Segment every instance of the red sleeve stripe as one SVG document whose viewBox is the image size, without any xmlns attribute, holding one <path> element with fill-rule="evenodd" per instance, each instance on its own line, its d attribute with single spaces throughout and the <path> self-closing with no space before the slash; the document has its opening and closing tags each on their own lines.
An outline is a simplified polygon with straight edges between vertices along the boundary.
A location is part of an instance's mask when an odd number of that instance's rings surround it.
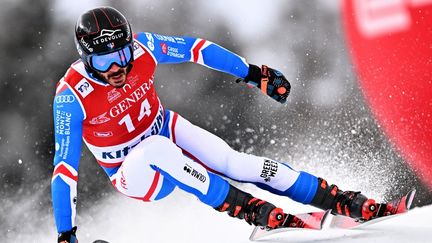
<svg viewBox="0 0 432 243">
<path fill-rule="evenodd" d="M 68 176 L 66 177 L 73 179 L 71 180 L 77 181 L 78 179 L 78 174 L 74 175 L 74 173 L 63 164 L 61 164 L 55 168 L 53 175 L 53 179 L 57 177 L 55 176 L 61 175 L 59 174 L 63 175 Z"/>
<path fill-rule="evenodd" d="M 171 137 L 173 142 L 176 143 L 175 132 L 175 128 L 178 116 L 178 114 L 177 113 L 173 113 L 171 128 L 170 127 L 171 131 Z"/>
<path fill-rule="evenodd" d="M 199 56 L 201 49 L 205 43 L 206 41 L 207 40 L 203 39 L 201 40 L 200 40 L 198 44 L 194 47 L 192 52 L 193 54 L 193 60 L 196 64 L 198 62 L 199 58 Z"/>
<path fill-rule="evenodd" d="M 56 95 L 60 93 L 68 88 L 69 87 L 62 82 L 59 82 L 58 85 L 56 92 Z"/>
</svg>

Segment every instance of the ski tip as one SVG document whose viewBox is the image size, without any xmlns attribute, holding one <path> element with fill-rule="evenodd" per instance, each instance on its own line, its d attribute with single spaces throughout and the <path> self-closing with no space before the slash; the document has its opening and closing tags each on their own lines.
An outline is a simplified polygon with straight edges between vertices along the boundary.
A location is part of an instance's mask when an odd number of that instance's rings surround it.
<svg viewBox="0 0 432 243">
<path fill-rule="evenodd" d="M 249 237 L 249 240 L 252 241 L 257 241 L 266 236 L 268 236 L 282 231 L 286 228 L 270 229 L 266 229 L 265 227 L 259 226 L 255 226 L 254 229 Z"/>
<path fill-rule="evenodd" d="M 406 196 L 406 207 L 408 210 L 412 208 L 413 207 L 412 203 L 416 193 L 416 189 L 412 189 Z"/>
<path fill-rule="evenodd" d="M 254 241 L 258 239 L 260 237 L 257 237 L 258 233 L 263 230 L 258 226 L 255 226 L 254 229 L 249 237 L 250 242 L 251 241 Z"/>
<path fill-rule="evenodd" d="M 268 229 L 264 227 L 260 226 L 255 226 L 249 238 L 250 241 L 256 241 L 266 236 L 287 231 L 302 230 L 322 230 L 324 223 L 324 221 L 331 211 L 329 210 L 325 211 L 294 214 L 287 214 L 286 218 L 283 224 L 277 228 L 273 229 Z M 287 221 L 292 219 L 297 218 L 292 225 Z"/>
<path fill-rule="evenodd" d="M 324 216 L 323 214 L 321 222 L 319 228 L 320 229 L 322 229 L 326 221 L 329 214 L 330 214 L 331 210 L 327 210 L 324 212 Z"/>
<path fill-rule="evenodd" d="M 95 243 L 110 243 L 104 240 L 96 240 L 92 242 Z"/>
</svg>

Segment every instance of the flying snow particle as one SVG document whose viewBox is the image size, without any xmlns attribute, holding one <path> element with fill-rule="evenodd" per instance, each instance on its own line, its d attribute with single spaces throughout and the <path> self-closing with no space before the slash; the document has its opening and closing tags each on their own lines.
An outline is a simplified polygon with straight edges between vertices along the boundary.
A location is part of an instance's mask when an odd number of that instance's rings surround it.
<svg viewBox="0 0 432 243">
<path fill-rule="evenodd" d="M 253 133 L 255 131 L 251 128 L 247 128 L 246 127 L 245 132 L 249 133 Z"/>
</svg>

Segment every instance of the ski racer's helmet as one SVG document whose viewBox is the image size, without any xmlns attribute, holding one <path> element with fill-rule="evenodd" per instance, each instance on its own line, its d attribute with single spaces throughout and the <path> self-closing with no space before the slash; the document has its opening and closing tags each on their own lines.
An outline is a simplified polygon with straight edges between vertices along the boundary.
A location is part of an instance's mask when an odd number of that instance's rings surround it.
<svg viewBox="0 0 432 243">
<path fill-rule="evenodd" d="M 79 17 L 75 26 L 75 42 L 77 50 L 87 70 L 92 71 L 105 72 L 109 70 L 114 63 L 122 67 L 127 67 L 133 60 L 133 38 L 130 25 L 127 20 L 120 12 L 113 8 L 109 7 L 100 7 L 88 11 L 84 13 Z"/>
</svg>

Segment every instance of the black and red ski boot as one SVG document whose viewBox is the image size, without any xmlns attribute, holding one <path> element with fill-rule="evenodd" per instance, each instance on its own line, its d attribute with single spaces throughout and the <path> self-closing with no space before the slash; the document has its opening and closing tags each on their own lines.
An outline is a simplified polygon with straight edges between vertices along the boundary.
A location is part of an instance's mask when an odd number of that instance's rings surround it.
<svg viewBox="0 0 432 243">
<path fill-rule="evenodd" d="M 376 215 L 373 217 L 379 217 L 392 215 L 404 213 L 410 210 L 412 205 L 412 202 L 414 198 L 416 191 L 414 188 L 413 190 L 409 191 L 406 195 L 400 198 L 384 203 L 379 203 L 378 206 L 378 211 Z"/>
<path fill-rule="evenodd" d="M 320 208 L 324 210 L 329 210 L 330 208 L 332 214 L 336 214 L 348 216 L 357 219 L 368 220 L 374 217 L 377 213 L 378 208 L 378 204 L 373 199 L 369 199 L 365 196 L 359 192 L 349 191 L 345 191 L 339 190 L 337 186 L 333 185 L 329 186 L 325 180 L 321 178 L 318 178 L 319 185 L 318 186 L 317 192 L 310 205 Z"/>
<path fill-rule="evenodd" d="M 369 225 L 382 220 L 388 219 L 390 215 L 400 215 L 407 212 L 411 209 L 412 204 L 416 191 L 414 188 L 413 190 L 409 191 L 406 195 L 391 201 L 384 203 L 378 203 L 376 208 L 378 208 L 371 218 L 367 219 L 363 218 L 357 218 L 337 217 L 333 217 L 330 227 L 340 228 L 344 228 L 346 229 L 358 227 L 362 225 Z M 375 219 L 379 219 L 376 222 Z"/>
<path fill-rule="evenodd" d="M 221 212 L 227 211 L 229 216 L 241 219 L 244 219 L 247 223 L 252 224 L 256 226 L 262 226 L 268 228 L 276 228 L 281 225 L 284 221 L 285 214 L 284 214 L 282 209 L 277 207 L 270 203 L 260 199 L 254 197 L 250 194 L 242 191 L 235 187 L 231 185 L 230 186 L 229 192 L 223 204 L 215 208 L 215 209 Z"/>
</svg>

